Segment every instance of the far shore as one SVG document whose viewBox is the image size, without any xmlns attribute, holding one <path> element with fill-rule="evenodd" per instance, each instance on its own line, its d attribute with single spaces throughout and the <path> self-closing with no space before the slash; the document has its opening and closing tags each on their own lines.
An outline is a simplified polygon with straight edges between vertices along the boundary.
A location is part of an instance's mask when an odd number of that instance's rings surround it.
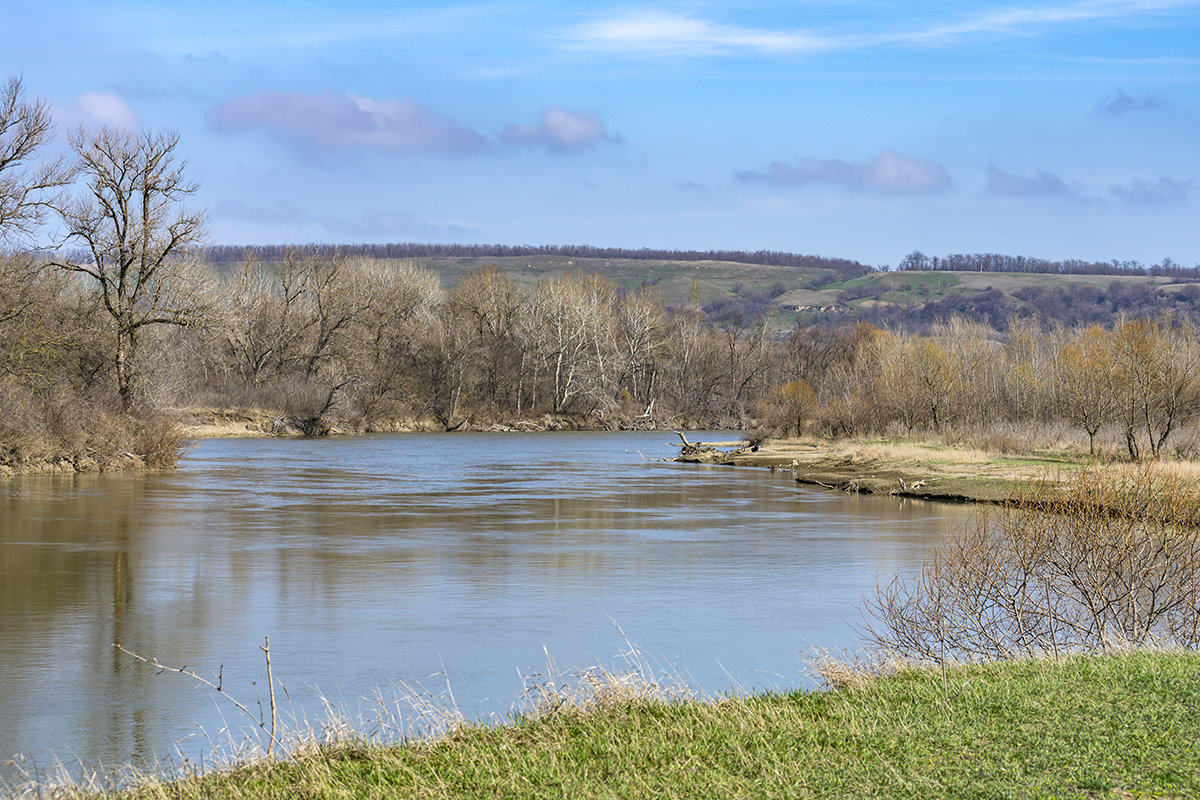
<svg viewBox="0 0 1200 800">
<path fill-rule="evenodd" d="M 345 430 L 335 425 L 320 435 L 352 435 L 366 433 L 444 432 L 450 431 L 477 432 L 594 431 L 625 430 L 663 431 L 669 436 L 673 424 L 638 417 L 614 420 L 606 423 L 583 417 L 545 414 L 527 418 L 506 419 L 502 421 L 483 420 L 468 416 L 457 419 L 449 427 L 428 417 L 383 420 L 372 423 L 360 430 Z M 306 435 L 292 419 L 278 413 L 259 409 L 231 408 L 190 408 L 174 410 L 186 437 L 192 439 L 259 437 L 302 437 Z"/>
<path fill-rule="evenodd" d="M 811 437 L 765 439 L 752 448 L 747 440 L 704 443 L 703 437 L 669 423 L 638 418 L 620 419 L 601 425 L 593 419 L 547 416 L 499 422 L 466 418 L 453 429 L 464 432 L 515 432 L 635 430 L 660 432 L 665 442 L 680 447 L 680 430 L 688 443 L 673 460 L 690 463 L 786 470 L 797 482 L 831 490 L 947 502 L 1004 503 L 1042 487 L 1061 485 L 1082 468 L 1125 469 L 1131 466 L 1123 461 L 1106 462 L 1065 446 L 1019 453 L 984 450 L 932 439 L 828 438 Z M 194 408 L 172 410 L 184 439 L 305 437 L 295 422 L 279 412 L 253 408 Z M 0 464 L 0 478 L 21 475 L 137 471 L 148 469 L 144 458 L 130 452 L 101 463 L 89 457 L 45 458 L 16 466 Z M 364 433 L 446 432 L 447 426 L 427 417 L 378 423 L 363 430 L 327 429 L 322 435 L 352 435 Z M 1200 464 L 1187 461 L 1169 461 L 1172 470 L 1200 483 Z"/>
</svg>

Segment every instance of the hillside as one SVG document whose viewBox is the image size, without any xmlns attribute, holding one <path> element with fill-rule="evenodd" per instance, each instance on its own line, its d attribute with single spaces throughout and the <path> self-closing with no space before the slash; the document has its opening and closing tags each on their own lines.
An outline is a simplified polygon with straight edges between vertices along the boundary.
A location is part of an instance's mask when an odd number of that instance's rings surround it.
<svg viewBox="0 0 1200 800">
<path fill-rule="evenodd" d="M 654 286 L 669 307 L 698 302 L 716 322 L 729 319 L 747 324 L 764 312 L 772 312 L 772 327 L 789 330 L 798 320 L 807 325 L 830 326 L 862 321 L 884 326 L 923 330 L 936 321 L 957 315 L 982 321 L 1002 330 L 1012 315 L 1031 315 L 1070 324 L 1110 324 L 1118 315 L 1153 316 L 1170 311 L 1191 315 L 1200 314 L 1200 284 L 1179 282 L 1162 275 L 1059 274 L 963 271 L 870 271 L 861 265 L 826 258 L 827 266 L 772 265 L 708 259 L 694 260 L 635 257 L 607 258 L 539 253 L 527 255 L 431 256 L 379 259 L 386 262 L 417 264 L 437 272 L 444 287 L 451 287 L 466 274 L 489 265 L 499 266 L 519 285 L 528 286 L 553 275 L 578 272 L 602 274 L 625 291 Z M 230 270 L 237 261 L 213 260 L 219 270 Z M 231 248 L 219 248 L 222 259 L 232 258 Z"/>
</svg>

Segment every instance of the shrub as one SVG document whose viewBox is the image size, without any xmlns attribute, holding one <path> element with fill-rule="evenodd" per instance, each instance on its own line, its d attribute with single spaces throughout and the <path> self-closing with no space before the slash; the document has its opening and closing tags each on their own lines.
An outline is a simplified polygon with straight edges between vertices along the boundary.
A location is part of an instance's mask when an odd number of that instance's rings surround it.
<svg viewBox="0 0 1200 800">
<path fill-rule="evenodd" d="M 1200 643 L 1200 488 L 1158 467 L 1082 471 L 1064 491 L 1043 485 L 1005 507 L 984 512 L 978 522 L 936 549 L 913 581 L 897 577 L 867 602 L 865 633 L 873 646 L 900 656 L 925 661 L 1008 659 L 1083 651 L 1107 652 L 1133 647 L 1155 646 L 1196 648 Z"/>
<path fill-rule="evenodd" d="M 154 469 L 170 469 L 176 466 L 179 458 L 188 446 L 188 441 L 182 427 L 174 420 L 167 416 L 155 415 L 142 418 L 133 422 L 133 451 L 142 458 L 147 466 Z"/>
</svg>

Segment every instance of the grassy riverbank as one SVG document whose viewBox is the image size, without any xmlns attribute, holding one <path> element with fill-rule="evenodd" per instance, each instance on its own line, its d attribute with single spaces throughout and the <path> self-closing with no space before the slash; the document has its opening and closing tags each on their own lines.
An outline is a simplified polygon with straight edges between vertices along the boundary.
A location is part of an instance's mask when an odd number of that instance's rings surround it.
<svg viewBox="0 0 1200 800">
<path fill-rule="evenodd" d="M 756 452 L 705 452 L 683 460 L 739 466 L 759 466 L 791 471 L 798 482 L 857 492 L 895 495 L 933 500 L 995 502 L 1009 500 L 1018 493 L 1047 484 L 1062 484 L 1083 467 L 1095 464 L 1105 469 L 1128 469 L 1128 464 L 1102 465 L 1078 451 L 1062 448 L 1015 454 L 931 441 L 878 440 L 801 438 L 765 441 Z M 1200 468 L 1188 462 L 1164 462 L 1171 471 L 1200 478 Z"/>
<path fill-rule="evenodd" d="M 818 798 L 1045 797 L 1068 798 L 1192 797 L 1200 791 L 1200 654 L 1136 652 L 1117 655 L 959 667 L 948 671 L 914 670 L 832 692 L 768 694 L 706 702 L 619 699 L 582 712 L 571 708 L 494 727 L 463 726 L 440 740 L 395 747 L 352 741 L 312 751 L 290 761 L 258 764 L 226 773 L 168 783 L 149 783 L 123 798 L 262 798 L 693 797 Z"/>
</svg>

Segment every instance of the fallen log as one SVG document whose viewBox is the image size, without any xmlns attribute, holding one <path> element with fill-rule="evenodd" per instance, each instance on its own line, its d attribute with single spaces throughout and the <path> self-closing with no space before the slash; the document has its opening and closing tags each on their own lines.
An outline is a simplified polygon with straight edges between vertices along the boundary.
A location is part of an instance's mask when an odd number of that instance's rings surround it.
<svg viewBox="0 0 1200 800">
<path fill-rule="evenodd" d="M 666 443 L 670 446 L 681 447 L 713 448 L 722 447 L 748 447 L 750 443 L 745 439 L 740 441 L 702 442 L 698 442 L 670 443 Z"/>
</svg>

